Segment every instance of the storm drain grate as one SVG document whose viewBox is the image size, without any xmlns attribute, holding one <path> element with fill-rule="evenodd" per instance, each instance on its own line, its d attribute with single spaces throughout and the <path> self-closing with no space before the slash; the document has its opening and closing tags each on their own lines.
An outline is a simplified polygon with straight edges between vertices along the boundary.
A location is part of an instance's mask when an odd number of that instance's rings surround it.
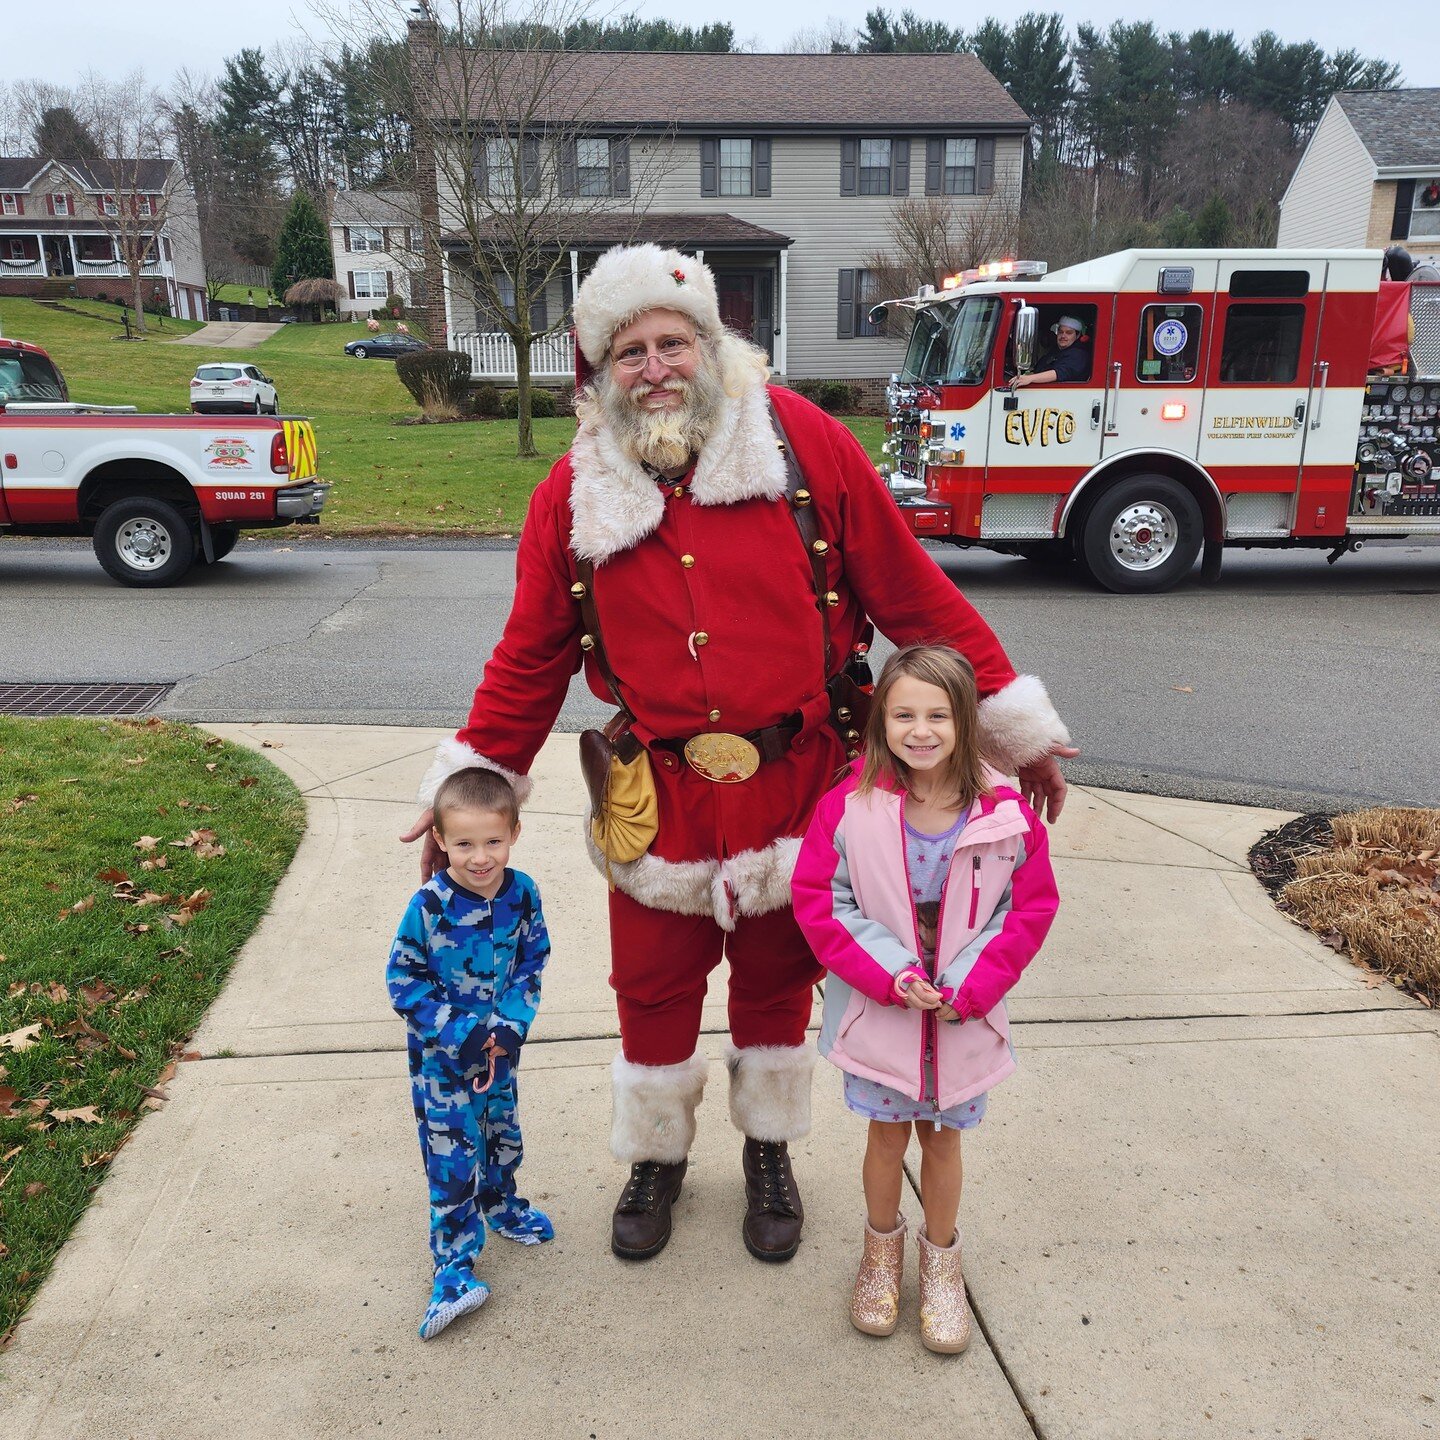
<svg viewBox="0 0 1440 1440">
<path fill-rule="evenodd" d="M 146 684 L 134 683 L 92 684 L 23 682 L 19 683 L 0 683 L 0 714 L 25 717 L 78 716 L 112 717 L 138 715 L 150 710 L 175 687 L 170 683 Z"/>
</svg>

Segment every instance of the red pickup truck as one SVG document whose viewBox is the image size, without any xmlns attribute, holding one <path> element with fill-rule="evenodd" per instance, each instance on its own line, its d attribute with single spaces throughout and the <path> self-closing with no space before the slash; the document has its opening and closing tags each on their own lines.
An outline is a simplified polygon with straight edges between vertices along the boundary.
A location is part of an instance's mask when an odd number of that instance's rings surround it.
<svg viewBox="0 0 1440 1440">
<path fill-rule="evenodd" d="M 317 522 L 329 487 L 316 480 L 316 441 L 311 423 L 301 417 L 142 415 L 133 407 L 72 403 L 64 379 L 45 351 L 32 344 L 0 337 L 0 534 L 92 536 L 96 556 L 111 577 L 130 586 L 153 587 L 175 584 L 197 563 L 216 563 L 232 550 L 241 530 Z"/>
</svg>

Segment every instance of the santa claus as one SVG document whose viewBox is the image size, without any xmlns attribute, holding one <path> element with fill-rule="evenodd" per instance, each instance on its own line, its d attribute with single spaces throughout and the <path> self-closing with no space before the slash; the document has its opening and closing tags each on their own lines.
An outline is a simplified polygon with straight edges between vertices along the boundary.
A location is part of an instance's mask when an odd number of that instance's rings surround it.
<svg viewBox="0 0 1440 1440">
<path fill-rule="evenodd" d="M 612 1153 L 631 1170 L 613 1216 L 612 1249 L 625 1259 L 652 1257 L 668 1243 L 709 1065 L 697 1046 L 709 972 L 729 961 L 729 1114 L 743 1136 L 744 1243 L 761 1260 L 787 1261 L 798 1248 L 804 1212 L 786 1146 L 809 1131 L 813 1047 L 805 1043 L 813 986 L 822 973 L 792 917 L 789 880 L 802 833 L 856 738 L 834 714 L 826 684 L 873 622 L 896 643 L 947 642 L 968 657 L 980 682 L 982 722 L 992 760 L 1057 815 L 1066 789 L 1055 756 L 1076 753 L 1038 678 L 1016 675 L 993 633 L 910 534 L 860 445 L 844 426 L 787 388 L 769 387 L 765 355 L 723 328 L 712 272 L 691 255 L 641 244 L 602 255 L 574 298 L 577 343 L 595 374 L 578 399 L 574 445 L 535 490 L 519 543 L 513 608 L 458 736 L 442 743 L 419 797 L 427 805 L 444 775 L 472 764 L 508 775 L 524 800 L 529 769 L 581 665 L 596 696 L 619 699 L 654 772 L 659 827 L 645 854 L 618 864 L 590 848 L 608 883 L 612 975 L 623 1047 L 613 1064 Z M 429 835 L 428 812 L 405 838 Z M 440 858 L 427 845 L 426 872 Z"/>
</svg>

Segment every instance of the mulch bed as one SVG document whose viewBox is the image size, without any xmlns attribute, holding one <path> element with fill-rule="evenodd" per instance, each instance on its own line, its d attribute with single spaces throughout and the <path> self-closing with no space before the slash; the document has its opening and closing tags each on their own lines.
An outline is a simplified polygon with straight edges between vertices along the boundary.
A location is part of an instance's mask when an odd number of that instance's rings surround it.
<svg viewBox="0 0 1440 1440">
<path fill-rule="evenodd" d="M 1388 979 L 1428 1006 L 1440 1005 L 1440 809 L 1374 808 L 1344 815 L 1313 814 L 1302 816 L 1263 836 L 1248 853 L 1252 871 L 1282 911 L 1338 953 L 1347 955 L 1364 974 L 1371 989 Z"/>
</svg>

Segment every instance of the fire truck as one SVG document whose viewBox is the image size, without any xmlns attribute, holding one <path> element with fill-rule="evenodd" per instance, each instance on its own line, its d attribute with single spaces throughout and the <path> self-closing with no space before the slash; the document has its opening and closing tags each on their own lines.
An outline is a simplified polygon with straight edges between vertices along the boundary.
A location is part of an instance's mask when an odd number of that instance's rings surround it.
<svg viewBox="0 0 1440 1440">
<path fill-rule="evenodd" d="M 299 417 L 142 415 L 132 406 L 91 405 L 70 401 L 65 380 L 43 348 L 0 337 L 0 535 L 91 535 L 98 561 L 112 577 L 126 585 L 152 588 L 176 583 L 198 563 L 214 564 L 233 549 L 241 530 L 317 522 L 329 486 L 316 481 L 316 440 L 310 421 Z"/>
<path fill-rule="evenodd" d="M 893 304 L 914 314 L 905 368 L 889 383 L 883 472 L 915 535 L 1045 560 L 1078 561 L 1100 586 L 1119 593 L 1163 591 L 1182 581 L 1202 558 L 1202 577 L 1216 579 L 1226 546 L 1326 549 L 1332 562 L 1370 537 L 1440 537 L 1440 283 L 1382 280 L 1382 251 L 1131 249 L 1049 273 L 1043 262 L 1005 260 L 979 267 Z M 1015 376 L 1047 375 L 1063 318 L 1085 363 L 1060 366 L 1071 378 L 1014 387 Z"/>
</svg>

